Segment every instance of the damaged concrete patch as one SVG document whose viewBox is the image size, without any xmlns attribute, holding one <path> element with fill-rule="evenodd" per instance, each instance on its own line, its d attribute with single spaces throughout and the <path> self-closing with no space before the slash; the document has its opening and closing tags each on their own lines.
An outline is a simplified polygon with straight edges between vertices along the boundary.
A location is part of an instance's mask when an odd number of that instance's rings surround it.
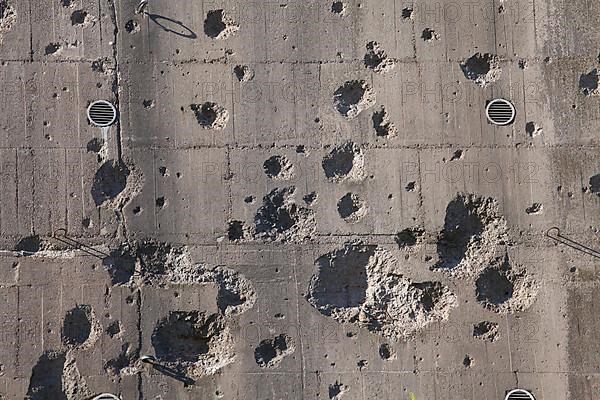
<svg viewBox="0 0 600 400">
<path fill-rule="evenodd" d="M 352 142 L 348 142 L 333 149 L 322 161 L 322 166 L 326 176 L 331 182 L 339 182 L 350 181 L 355 182 L 360 181 L 365 178 L 364 163 L 364 155 L 362 149 L 356 144 Z"/>
<path fill-rule="evenodd" d="M 343 248 L 324 255 L 316 261 L 317 272 L 311 279 L 306 297 L 310 304 L 323 314 L 331 317 L 339 322 L 355 324 L 388 338 L 396 340 L 406 339 L 433 322 L 447 319 L 451 309 L 457 305 L 456 297 L 448 288 L 439 282 L 430 282 L 414 283 L 402 275 L 396 260 L 386 251 L 375 246 L 365 245 L 357 243 L 348 243 Z"/>
<path fill-rule="evenodd" d="M 364 57 L 364 63 L 366 67 L 372 70 L 377 73 L 384 73 L 389 71 L 393 69 L 396 64 L 394 60 L 388 57 L 387 53 L 383 49 L 377 42 L 372 41 L 366 44 L 367 51 Z"/>
<path fill-rule="evenodd" d="M 181 373 L 195 377 L 210 375 L 215 373 L 225 366 L 233 362 L 235 358 L 233 351 L 233 339 L 223 317 L 217 314 L 208 314 L 197 311 L 171 311 L 167 316 L 158 322 L 151 338 L 152 345 L 155 351 L 156 357 L 163 364 Z"/>
<path fill-rule="evenodd" d="M 5 33 L 11 30 L 15 24 L 17 20 L 17 15 L 15 11 L 13 6 L 6 0 L 0 0 L 0 46 L 2 43 L 3 37 Z"/>
<path fill-rule="evenodd" d="M 288 180 L 294 178 L 294 168 L 293 164 L 289 161 L 287 157 L 278 155 L 271 157 L 264 162 L 263 167 L 265 174 L 270 178 L 276 180 Z"/>
<path fill-rule="evenodd" d="M 600 95 L 599 85 L 600 77 L 600 73 L 597 68 L 588 73 L 580 75 L 579 85 L 580 91 L 586 96 L 596 96 Z"/>
<path fill-rule="evenodd" d="M 498 56 L 490 53 L 480 54 L 482 53 L 477 53 L 465 60 L 460 66 L 466 78 L 473 81 L 477 85 L 481 87 L 485 87 L 489 84 L 497 81 L 500 77 L 502 71 L 500 67 L 500 61 Z"/>
<path fill-rule="evenodd" d="M 90 305 L 78 305 L 66 313 L 61 332 L 61 336 L 63 344 L 68 347 L 79 348 L 88 348 L 92 346 L 99 337 L 101 333 L 101 328 Z"/>
<path fill-rule="evenodd" d="M 356 118 L 361 112 L 370 108 L 376 103 L 375 93 L 371 87 L 363 80 L 354 80 L 345 82 L 345 83 L 335 91 L 333 99 L 334 105 L 335 107 L 341 115 L 348 119 Z"/>
<path fill-rule="evenodd" d="M 507 228 L 505 218 L 500 215 L 498 202 L 494 199 L 470 194 L 459 194 L 447 205 L 444 228 L 440 234 L 437 246 L 439 261 L 431 268 L 445 271 L 457 276 L 473 276 L 486 267 L 493 258 L 499 246 L 503 245 L 507 239 Z"/>
<path fill-rule="evenodd" d="M 284 334 L 281 334 L 273 339 L 266 339 L 261 341 L 259 345 L 255 348 L 254 353 L 256 363 L 262 368 L 273 368 L 278 366 L 284 358 L 292 354 L 295 350 L 295 344 L 291 337 Z"/>
<path fill-rule="evenodd" d="M 499 331 L 499 325 L 496 323 L 487 321 L 483 321 L 473 326 L 473 337 L 477 339 L 485 341 L 494 342 L 500 338 Z"/>
<path fill-rule="evenodd" d="M 200 125 L 205 129 L 221 130 L 225 128 L 229 119 L 229 112 L 223 107 L 213 102 L 207 102 L 201 105 L 197 104 L 191 104 L 190 107 L 194 113 L 198 123 Z"/>
<path fill-rule="evenodd" d="M 295 187 L 275 188 L 263 198 L 263 204 L 258 210 L 255 217 L 255 238 L 269 241 L 296 242 L 303 241 L 311 238 L 314 234 L 316 230 L 315 212 L 296 203 L 294 197 L 296 191 Z"/>
<path fill-rule="evenodd" d="M 215 10 L 208 11 L 204 24 L 204 31 L 207 36 L 213 39 L 220 40 L 227 39 L 239 31 L 239 24 L 233 20 L 230 16 L 221 9 Z"/>
<path fill-rule="evenodd" d="M 525 310 L 531 306 L 536 298 L 539 286 L 537 282 L 521 267 L 514 268 L 510 265 L 508 255 L 501 258 L 496 259 L 493 264 L 482 272 L 476 280 L 476 298 L 485 308 L 498 313 L 513 313 Z"/>
<path fill-rule="evenodd" d="M 338 201 L 337 206 L 338 212 L 340 216 L 345 222 L 353 224 L 358 222 L 367 214 L 368 210 L 366 202 L 358 195 L 354 193 L 347 193 Z"/>
<path fill-rule="evenodd" d="M 398 132 L 398 130 L 394 123 L 391 121 L 387 112 L 383 106 L 379 110 L 374 112 L 372 118 L 373 126 L 376 132 L 377 136 L 381 137 L 390 138 L 396 136 Z"/>
</svg>

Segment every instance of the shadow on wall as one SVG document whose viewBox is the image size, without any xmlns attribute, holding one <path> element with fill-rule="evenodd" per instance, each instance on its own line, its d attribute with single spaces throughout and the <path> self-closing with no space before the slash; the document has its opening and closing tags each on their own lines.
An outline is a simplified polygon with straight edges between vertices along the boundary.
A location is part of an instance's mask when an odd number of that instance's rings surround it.
<svg viewBox="0 0 600 400">
<path fill-rule="evenodd" d="M 192 39 L 196 39 L 197 37 L 196 33 L 186 26 L 181 22 L 168 17 L 163 16 L 155 14 L 147 14 L 150 19 L 165 31 L 186 38 Z"/>
</svg>

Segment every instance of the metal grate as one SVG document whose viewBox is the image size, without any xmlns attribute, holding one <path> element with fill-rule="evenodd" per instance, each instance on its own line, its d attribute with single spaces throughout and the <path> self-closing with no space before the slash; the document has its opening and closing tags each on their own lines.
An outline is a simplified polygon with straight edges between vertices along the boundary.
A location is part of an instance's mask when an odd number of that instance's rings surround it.
<svg viewBox="0 0 600 400">
<path fill-rule="evenodd" d="M 113 104 L 105 100 L 98 100 L 91 103 L 87 110 L 87 115 L 90 122 L 96 126 L 101 127 L 107 127 L 111 125 L 116 121 L 117 113 L 116 109 Z"/>
<path fill-rule="evenodd" d="M 493 124 L 503 126 L 511 124 L 514 121 L 516 113 L 515 108 L 512 103 L 507 100 L 503 99 L 494 99 L 487 104 L 486 109 L 486 115 L 489 121 Z"/>
<path fill-rule="evenodd" d="M 528 391 L 523 389 L 514 389 L 507 393 L 505 400 L 535 400 L 534 396 Z"/>
<path fill-rule="evenodd" d="M 120 398 L 112 394 L 107 393 L 96 396 L 91 400 L 120 400 Z"/>
</svg>

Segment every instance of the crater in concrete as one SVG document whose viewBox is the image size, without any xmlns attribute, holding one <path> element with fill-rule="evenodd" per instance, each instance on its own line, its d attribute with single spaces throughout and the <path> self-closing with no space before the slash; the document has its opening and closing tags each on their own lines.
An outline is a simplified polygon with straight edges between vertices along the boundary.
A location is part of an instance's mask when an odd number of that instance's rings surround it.
<svg viewBox="0 0 600 400">
<path fill-rule="evenodd" d="M 332 318 L 341 323 L 354 324 L 391 339 L 398 340 L 409 338 L 429 324 L 447 319 L 451 310 L 457 303 L 455 295 L 450 292 L 448 288 L 439 282 L 428 282 L 414 283 L 402 275 L 400 267 L 395 259 L 386 251 L 375 246 L 352 243 L 348 243 L 341 249 L 333 251 L 322 256 L 316 261 L 317 272 L 311 279 L 306 297 L 310 304 L 323 314 Z"/>
<path fill-rule="evenodd" d="M 284 358 L 292 354 L 295 350 L 295 344 L 291 337 L 284 334 L 281 334 L 273 339 L 266 339 L 261 341 L 254 351 L 255 361 L 262 368 L 273 368 L 278 366 Z"/>
<path fill-rule="evenodd" d="M 223 107 L 213 102 L 207 102 L 201 105 L 197 104 L 191 104 L 190 107 L 194 113 L 198 123 L 200 125 L 205 129 L 221 130 L 225 128 L 229 119 L 229 112 Z"/>
<path fill-rule="evenodd" d="M 494 199 L 470 194 L 459 194 L 447 205 L 444 228 L 439 236 L 437 247 L 439 261 L 431 268 L 445 271 L 457 276 L 473 276 L 486 267 L 493 258 L 499 246 L 504 244 L 507 238 L 507 228 L 505 219 L 500 215 L 498 202 Z"/>
<path fill-rule="evenodd" d="M 46 400 L 50 399 L 57 400 L 68 400 L 63 388 L 62 378 L 64 365 L 66 360 L 64 352 L 50 351 L 45 351 L 38 360 L 36 364 L 33 368 L 26 397 L 27 400 Z"/>
<path fill-rule="evenodd" d="M 91 194 L 97 207 L 109 203 L 118 198 L 120 194 L 124 192 L 127 186 L 130 170 L 125 164 L 114 160 L 108 160 L 96 172 L 92 186 Z"/>
<path fill-rule="evenodd" d="M 395 237 L 395 241 L 400 249 L 407 249 L 418 245 L 422 243 L 424 237 L 425 231 L 420 228 L 406 228 L 398 233 Z"/>
<path fill-rule="evenodd" d="M 477 85 L 481 87 L 485 87 L 491 83 L 496 82 L 500 77 L 502 71 L 500 67 L 500 61 L 498 56 L 490 53 L 480 54 L 482 53 L 477 53 L 467 59 L 462 63 L 460 65 L 463 72 L 466 78 L 473 81 Z"/>
<path fill-rule="evenodd" d="M 91 306 L 87 305 L 78 305 L 67 312 L 64 318 L 61 334 L 62 341 L 65 346 L 76 347 L 89 347 L 97 340 L 99 333 L 99 324 L 96 320 Z"/>
<path fill-rule="evenodd" d="M 295 187 L 275 188 L 270 193 L 264 196 L 262 205 L 258 210 L 255 217 L 255 238 L 272 241 L 280 241 L 284 242 L 293 241 L 297 242 L 309 239 L 313 236 L 316 230 L 316 224 L 314 211 L 301 206 L 295 202 L 294 198 L 296 190 Z"/>
<path fill-rule="evenodd" d="M 367 51 L 364 57 L 364 63 L 366 67 L 372 70 L 377 73 L 382 73 L 387 72 L 391 70 L 395 67 L 395 61 L 389 58 L 384 50 L 377 42 L 372 41 L 366 44 L 366 49 Z"/>
<path fill-rule="evenodd" d="M 499 339 L 500 335 L 499 334 L 499 325 L 496 323 L 487 321 L 483 321 L 473 326 L 473 337 L 477 339 L 490 342 L 494 342 Z"/>
<path fill-rule="evenodd" d="M 360 181 L 365 177 L 364 156 L 362 149 L 356 144 L 352 142 L 348 142 L 333 149 L 322 161 L 322 166 L 326 176 L 329 180 L 334 182 L 353 181 Z"/>
<path fill-rule="evenodd" d="M 492 265 L 484 270 L 479 276 L 476 281 L 476 298 L 485 308 L 498 313 L 513 313 L 525 310 L 532 305 L 536 297 L 538 290 L 538 284 L 522 267 L 516 269 L 511 266 L 507 254 L 505 257 L 496 259 Z"/>
<path fill-rule="evenodd" d="M 376 103 L 374 90 L 363 80 L 353 80 L 346 82 L 334 92 L 334 97 L 333 99 L 335 107 L 341 115 L 348 119 L 352 119 L 358 116 L 361 112 L 370 108 Z"/>
<path fill-rule="evenodd" d="M 239 31 L 239 24 L 223 10 L 219 9 L 208 11 L 204 24 L 204 31 L 207 36 L 213 39 L 220 40 L 227 39 Z"/>
<path fill-rule="evenodd" d="M 390 138 L 396 136 L 398 132 L 398 130 L 395 125 L 390 119 L 388 114 L 383 105 L 379 110 L 374 112 L 372 118 L 373 126 L 375 130 L 378 137 Z"/>
<path fill-rule="evenodd" d="M 338 201 L 337 206 L 338 212 L 340 216 L 345 222 L 350 223 L 356 223 L 360 221 L 367 213 L 368 209 L 366 202 L 358 195 L 354 193 L 347 193 Z"/>
<path fill-rule="evenodd" d="M 293 164 L 289 161 L 287 157 L 283 156 L 276 155 L 271 157 L 264 162 L 263 167 L 265 174 L 270 178 L 276 180 L 288 180 L 294 178 L 294 168 Z"/>
<path fill-rule="evenodd" d="M 600 74 L 596 68 L 588 73 L 580 75 L 579 86 L 580 90 L 584 95 L 589 96 L 596 96 L 600 95 L 599 84 L 600 78 Z"/>
<path fill-rule="evenodd" d="M 208 314 L 197 311 L 171 311 L 167 316 L 158 322 L 151 336 L 151 341 L 155 352 L 156 358 L 167 366 L 181 373 L 191 376 L 199 376 L 212 375 L 233 361 L 235 357 L 233 350 L 233 340 L 222 316 L 215 314 Z"/>
</svg>

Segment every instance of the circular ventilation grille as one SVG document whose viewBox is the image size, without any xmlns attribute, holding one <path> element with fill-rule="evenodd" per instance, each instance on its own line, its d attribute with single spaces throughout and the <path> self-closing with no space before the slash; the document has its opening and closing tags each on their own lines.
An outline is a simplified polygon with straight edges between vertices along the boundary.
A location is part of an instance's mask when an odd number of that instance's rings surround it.
<svg viewBox="0 0 600 400">
<path fill-rule="evenodd" d="M 91 123 L 99 127 L 106 127 L 111 125 L 115 122 L 117 114 L 116 110 L 113 104 L 107 101 L 103 100 L 99 100 L 91 103 L 87 110 L 87 116 Z"/>
<path fill-rule="evenodd" d="M 514 121 L 516 112 L 514 107 L 511 102 L 504 99 L 494 99 L 487 104 L 486 111 L 486 115 L 489 121 L 493 124 L 502 126 L 510 124 Z"/>
<path fill-rule="evenodd" d="M 505 400 L 535 400 L 534 396 L 529 392 L 525 390 L 521 389 L 516 389 L 509 392 L 508 392 L 505 398 Z"/>
<path fill-rule="evenodd" d="M 92 399 L 93 400 L 120 400 L 120 398 L 112 394 L 105 393 L 97 396 Z"/>
</svg>

